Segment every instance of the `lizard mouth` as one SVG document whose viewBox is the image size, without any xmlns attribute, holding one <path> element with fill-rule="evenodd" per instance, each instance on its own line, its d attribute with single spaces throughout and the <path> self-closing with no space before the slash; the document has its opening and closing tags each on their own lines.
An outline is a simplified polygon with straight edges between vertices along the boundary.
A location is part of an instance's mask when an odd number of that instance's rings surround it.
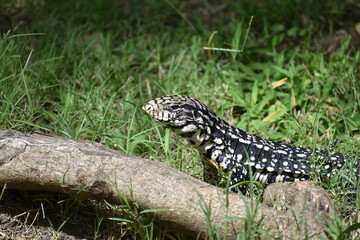
<svg viewBox="0 0 360 240">
<path fill-rule="evenodd" d="M 172 112 L 162 109 L 157 104 L 153 104 L 150 102 L 149 102 L 142 107 L 143 110 L 157 121 L 161 123 L 175 124 L 177 122 L 176 119 L 176 113 Z"/>
<path fill-rule="evenodd" d="M 150 102 L 142 106 L 142 109 L 155 120 L 158 122 L 162 124 L 168 125 L 169 127 L 176 126 L 182 126 L 187 122 L 177 117 L 177 113 L 173 111 L 170 111 L 162 109 L 158 104 L 152 104 L 151 101 Z"/>
</svg>

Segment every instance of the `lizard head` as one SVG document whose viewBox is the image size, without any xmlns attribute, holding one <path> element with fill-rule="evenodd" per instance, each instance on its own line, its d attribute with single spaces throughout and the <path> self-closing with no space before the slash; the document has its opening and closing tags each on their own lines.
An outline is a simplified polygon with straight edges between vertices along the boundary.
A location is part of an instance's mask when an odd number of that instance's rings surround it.
<svg viewBox="0 0 360 240">
<path fill-rule="evenodd" d="M 203 104 L 197 100 L 193 98 L 183 95 L 168 95 L 161 97 L 157 98 L 146 103 L 142 108 L 143 110 L 157 121 L 169 127 L 174 129 L 178 129 L 182 128 L 183 133 L 185 130 L 192 131 L 196 128 L 201 127 L 206 121 L 206 119 L 209 119 L 209 109 Z M 190 129 L 185 129 L 188 127 Z"/>
</svg>

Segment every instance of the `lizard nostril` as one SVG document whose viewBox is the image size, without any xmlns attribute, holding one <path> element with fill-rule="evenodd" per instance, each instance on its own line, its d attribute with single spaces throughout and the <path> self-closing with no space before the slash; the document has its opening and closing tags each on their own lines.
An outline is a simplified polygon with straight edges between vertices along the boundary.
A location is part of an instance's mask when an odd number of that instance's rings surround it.
<svg viewBox="0 0 360 240">
<path fill-rule="evenodd" d="M 150 110 L 154 110 L 153 109 L 152 105 L 147 104 L 145 105 L 141 108 L 147 112 L 152 111 Z"/>
</svg>

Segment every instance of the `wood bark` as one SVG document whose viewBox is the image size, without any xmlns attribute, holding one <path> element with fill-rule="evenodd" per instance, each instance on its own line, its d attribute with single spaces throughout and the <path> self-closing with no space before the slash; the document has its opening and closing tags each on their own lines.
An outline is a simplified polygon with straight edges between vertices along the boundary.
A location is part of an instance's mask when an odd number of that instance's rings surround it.
<svg viewBox="0 0 360 240">
<path fill-rule="evenodd" d="M 205 211 L 207 211 L 210 221 L 220 233 L 231 239 L 235 237 L 238 232 L 244 231 L 245 225 L 244 219 L 248 219 L 252 215 L 257 228 L 261 228 L 270 235 L 290 239 L 299 237 L 304 238 L 305 234 L 312 235 L 324 236 L 324 227 L 315 217 L 308 218 L 306 214 L 284 212 L 264 204 L 257 204 L 255 200 L 233 193 L 228 194 L 222 189 L 208 184 L 176 170 L 159 162 L 139 157 L 127 155 L 107 148 L 99 144 L 87 141 L 70 139 L 54 136 L 39 134 L 27 135 L 12 130 L 0 130 L 0 185 L 6 184 L 8 188 L 26 190 L 41 190 L 72 193 L 81 191 L 81 197 L 97 199 L 104 199 L 113 203 L 122 203 L 125 197 L 128 201 L 136 202 L 142 209 L 167 209 L 167 211 L 154 212 L 156 221 L 175 231 L 182 231 L 189 235 L 206 237 L 208 233 L 208 226 Z M 300 218 L 307 220 L 299 227 Z"/>
</svg>

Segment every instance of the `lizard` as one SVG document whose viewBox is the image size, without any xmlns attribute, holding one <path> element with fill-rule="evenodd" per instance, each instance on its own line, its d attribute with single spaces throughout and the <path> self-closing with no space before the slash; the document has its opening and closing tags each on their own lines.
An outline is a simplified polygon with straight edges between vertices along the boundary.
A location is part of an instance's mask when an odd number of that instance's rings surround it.
<svg viewBox="0 0 360 240">
<path fill-rule="evenodd" d="M 235 127 L 219 117 L 209 108 L 201 102 L 191 97 L 184 95 L 168 95 L 148 101 L 142 108 L 145 112 L 158 122 L 173 130 L 175 133 L 188 140 L 191 145 L 195 147 L 200 154 L 202 163 L 204 166 L 204 181 L 216 185 L 219 181 L 219 172 L 230 173 L 230 184 L 235 185 L 243 181 L 250 180 L 250 175 L 254 180 L 266 185 L 276 182 L 287 182 L 311 180 L 311 173 L 315 166 L 315 162 L 320 163 L 322 172 L 325 176 L 329 177 L 336 171 L 342 168 L 349 159 L 345 154 L 333 152 L 333 146 L 329 150 L 313 149 L 289 145 L 265 139 L 247 132 Z M 240 185 L 240 190 L 244 192 L 244 187 Z"/>
</svg>

